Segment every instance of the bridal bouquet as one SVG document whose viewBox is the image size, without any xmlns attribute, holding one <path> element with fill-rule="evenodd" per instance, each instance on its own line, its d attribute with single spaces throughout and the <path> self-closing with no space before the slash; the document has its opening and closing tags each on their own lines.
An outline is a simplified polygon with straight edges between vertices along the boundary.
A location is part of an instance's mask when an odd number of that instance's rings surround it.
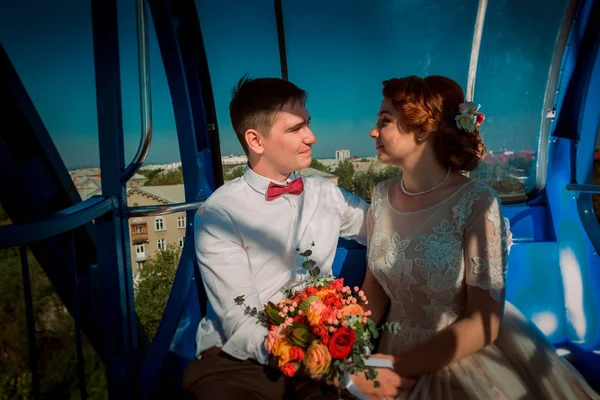
<svg viewBox="0 0 600 400">
<path fill-rule="evenodd" d="M 372 339 L 376 339 L 379 333 L 374 321 L 368 317 L 372 314 L 364 307 L 369 303 L 364 293 L 357 287 L 344 286 L 343 279 L 337 279 L 332 276 L 319 276 L 320 272 L 314 261 L 309 259 L 313 251 L 309 249 L 299 254 L 306 259 L 301 266 L 311 277 L 299 284 L 301 289 L 282 289 L 285 297 L 276 304 L 268 302 L 261 311 L 245 305 L 244 297 L 240 296 L 235 299 L 236 303 L 244 308 L 246 313 L 257 318 L 267 326 L 269 332 L 264 345 L 269 354 L 273 356 L 283 374 L 291 377 L 303 368 L 313 379 L 319 380 L 323 379 L 331 385 L 337 379 L 341 390 L 346 372 L 351 375 L 365 372 L 367 379 L 374 380 L 375 387 L 380 386 L 376 379 L 377 373 L 374 367 L 368 366 L 365 360 L 373 349 Z M 399 323 L 387 323 L 378 329 L 398 333 Z"/>
</svg>

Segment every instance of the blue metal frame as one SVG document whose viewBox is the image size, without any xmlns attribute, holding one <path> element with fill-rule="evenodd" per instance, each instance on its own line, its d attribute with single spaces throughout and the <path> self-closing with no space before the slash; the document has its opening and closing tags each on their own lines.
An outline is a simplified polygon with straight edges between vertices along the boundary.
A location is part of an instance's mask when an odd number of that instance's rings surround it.
<svg viewBox="0 0 600 400">
<path fill-rule="evenodd" d="M 65 229 L 73 227 L 73 220 L 63 213 L 74 212 L 73 205 L 80 203 L 81 199 L 44 125 L 7 54 L 0 44 L 0 95 L 3 121 L 18 131 L 18 136 L 7 130 L 0 130 L 0 177 L 3 187 L 0 193 L 0 201 L 14 225 L 0 229 L 0 247 L 30 242 L 29 248 L 45 272 L 66 307 L 73 313 L 74 290 L 78 290 L 81 311 L 83 309 L 82 329 L 96 350 L 101 353 L 103 348 L 102 337 L 103 329 L 96 311 L 95 293 L 92 289 L 94 277 L 90 266 L 96 263 L 96 239 L 94 226 L 87 221 L 77 220 L 77 235 L 73 238 L 78 251 L 75 261 L 77 265 L 77 282 L 60 267 L 72 261 L 65 249 L 72 245 L 64 235 L 53 236 L 55 228 Z M 20 226 L 29 222 L 58 217 L 40 224 Z M 67 221 L 60 221 L 58 212 L 62 212 Z M 76 207 L 82 208 L 89 207 L 90 202 Z"/>
<path fill-rule="evenodd" d="M 577 152 L 576 175 L 576 181 L 581 185 L 575 186 L 579 215 L 594 246 L 596 255 L 600 253 L 600 225 L 594 211 L 592 199 L 592 193 L 600 194 L 600 185 L 589 185 L 593 181 L 594 159 L 594 150 L 598 144 L 596 142 L 598 135 L 600 116 L 600 52 L 598 48 L 600 44 L 600 31 L 596 31 L 595 48 L 591 50 L 595 53 L 595 57 L 587 86 L 587 92 L 583 93 L 584 98 L 583 102 L 584 106 L 580 113 L 580 135 Z M 594 18 L 600 18 L 599 14 Z"/>
<path fill-rule="evenodd" d="M 122 116 L 117 4 L 116 0 L 92 0 L 92 20 L 96 89 L 96 96 L 102 189 L 104 196 L 114 197 L 118 205 L 117 211 L 110 217 L 101 217 L 94 222 L 98 233 L 98 272 L 100 284 L 102 311 L 102 324 L 105 328 L 103 357 L 106 369 L 109 395 L 111 399 L 130 398 L 138 397 L 138 377 L 134 375 L 139 363 L 139 350 L 138 337 L 141 331 L 134 308 L 132 273 L 129 258 L 129 227 L 126 212 L 126 189 L 121 180 L 121 173 L 124 169 L 124 152 Z"/>
<path fill-rule="evenodd" d="M 91 221 L 109 213 L 116 207 L 116 201 L 114 197 L 107 198 L 96 196 L 90 198 L 67 209 L 54 214 L 52 216 L 27 223 L 10 225 L 6 226 L 0 228 L 0 248 L 6 248 L 47 239 L 59 234 L 71 231 Z"/>
<path fill-rule="evenodd" d="M 204 200 L 223 182 L 216 116 L 207 62 L 196 9 L 193 1 L 171 1 L 161 0 L 149 2 L 172 99 L 184 177 L 186 203 Z M 155 337 L 141 366 L 141 373 L 144 378 L 140 385 L 143 399 L 159 392 L 174 394 L 181 383 L 158 379 L 165 368 L 182 368 L 189 359 L 170 351 L 181 337 L 180 320 L 186 329 L 193 325 L 194 332 L 201 314 L 205 312 L 205 299 L 197 297 L 197 293 L 205 293 L 196 263 L 193 229 L 194 210 L 189 210 L 186 215 L 188 221 L 183 251 L 168 301 Z M 188 311 L 190 297 L 198 299 L 196 316 L 181 317 Z M 171 378 L 181 376 L 170 373 Z M 174 358 L 173 363 L 164 362 Z"/>
<path fill-rule="evenodd" d="M 579 198 L 586 195 L 569 190 L 569 185 L 576 183 L 579 176 L 584 177 L 592 164 L 591 154 L 594 147 L 590 146 L 591 136 L 595 138 L 598 127 L 598 65 L 597 61 L 600 38 L 597 22 L 600 18 L 600 2 L 590 0 L 582 3 L 578 12 L 577 21 L 570 35 L 568 49 L 563 62 L 560 88 L 555 104 L 558 114 L 549 143 L 548 169 L 550 178 L 547 183 L 546 196 L 551 218 L 556 232 L 561 273 L 564 284 L 567 325 L 566 335 L 580 369 L 591 381 L 600 382 L 600 372 L 597 368 L 600 358 L 595 352 L 600 349 L 600 293 L 597 288 L 600 283 L 600 259 L 592 241 L 598 241 L 597 237 L 591 237 L 592 230 L 586 229 L 591 223 L 581 216 L 585 211 Z M 581 154 L 585 156 L 576 161 Z M 597 232 L 597 221 L 594 226 Z"/>
</svg>

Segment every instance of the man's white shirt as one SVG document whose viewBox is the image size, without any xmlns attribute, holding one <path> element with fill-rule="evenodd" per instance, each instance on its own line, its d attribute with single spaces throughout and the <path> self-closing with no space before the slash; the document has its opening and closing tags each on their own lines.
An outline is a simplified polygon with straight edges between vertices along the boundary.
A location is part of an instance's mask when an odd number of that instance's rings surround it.
<svg viewBox="0 0 600 400">
<path fill-rule="evenodd" d="M 282 296 L 280 290 L 304 279 L 299 265 L 305 260 L 295 249 L 308 250 L 314 241 L 311 258 L 324 274 L 330 273 L 340 235 L 366 245 L 366 213 L 369 205 L 357 196 L 343 191 L 330 181 L 320 177 L 303 177 L 304 191 L 299 195 L 285 194 L 271 201 L 265 199 L 270 180 L 247 168 L 243 176 L 220 187 L 198 210 L 194 223 L 196 252 L 210 307 L 209 315 L 200 322 L 197 335 L 197 354 L 213 346 L 222 346 L 225 352 L 241 360 L 252 358 L 266 365 L 268 356 L 263 344 L 268 330 L 253 317 L 245 315 L 242 306 L 235 304 L 234 298 L 243 295 L 247 305 L 261 310 L 267 301 L 278 302 Z M 292 173 L 287 182 L 299 177 Z"/>
</svg>

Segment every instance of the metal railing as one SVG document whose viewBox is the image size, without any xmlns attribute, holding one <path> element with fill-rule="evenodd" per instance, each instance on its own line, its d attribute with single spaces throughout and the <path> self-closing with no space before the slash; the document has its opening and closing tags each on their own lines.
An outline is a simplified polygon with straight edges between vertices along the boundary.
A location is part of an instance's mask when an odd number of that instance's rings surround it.
<svg viewBox="0 0 600 400">
<path fill-rule="evenodd" d="M 33 399 L 40 399 L 40 376 L 38 368 L 39 350 L 36 338 L 36 331 L 31 279 L 31 268 L 28 256 L 28 247 L 31 243 L 63 235 L 68 235 L 67 241 L 68 247 L 64 249 L 68 255 L 68 260 L 64 268 L 66 278 L 73 281 L 71 296 L 72 303 L 70 308 L 74 323 L 75 342 L 77 358 L 77 374 L 80 393 L 82 399 L 87 399 L 85 372 L 85 362 L 83 352 L 79 292 L 79 282 L 77 271 L 75 241 L 74 230 L 95 220 L 113 211 L 118 206 L 115 198 L 93 197 L 50 216 L 36 221 L 20 224 L 9 225 L 0 227 L 0 249 L 4 249 L 18 246 L 21 266 L 28 338 L 29 358 L 29 365 L 31 372 Z"/>
<path fill-rule="evenodd" d="M 121 182 L 125 183 L 140 169 L 147 156 L 151 145 L 153 128 L 152 125 L 152 108 L 150 82 L 150 67 L 148 38 L 147 15 L 146 8 L 147 4 L 147 0 L 136 0 L 136 7 L 137 34 L 138 50 L 138 59 L 141 117 L 141 137 L 137 152 L 130 164 L 125 169 L 121 174 Z"/>
</svg>

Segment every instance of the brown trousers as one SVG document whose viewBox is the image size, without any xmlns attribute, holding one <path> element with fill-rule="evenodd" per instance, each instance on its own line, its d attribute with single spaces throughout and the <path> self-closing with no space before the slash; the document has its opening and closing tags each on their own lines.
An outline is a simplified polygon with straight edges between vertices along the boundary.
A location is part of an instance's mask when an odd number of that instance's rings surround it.
<svg viewBox="0 0 600 400">
<path fill-rule="evenodd" d="M 183 379 L 183 398 L 187 400 L 197 399 L 202 400 L 227 400 L 231 399 L 242 400 L 338 400 L 337 389 L 309 379 L 285 377 L 276 369 L 262 365 L 252 360 L 242 361 L 236 359 L 221 351 L 216 355 L 210 355 L 199 360 L 193 360 L 186 368 Z"/>
</svg>

